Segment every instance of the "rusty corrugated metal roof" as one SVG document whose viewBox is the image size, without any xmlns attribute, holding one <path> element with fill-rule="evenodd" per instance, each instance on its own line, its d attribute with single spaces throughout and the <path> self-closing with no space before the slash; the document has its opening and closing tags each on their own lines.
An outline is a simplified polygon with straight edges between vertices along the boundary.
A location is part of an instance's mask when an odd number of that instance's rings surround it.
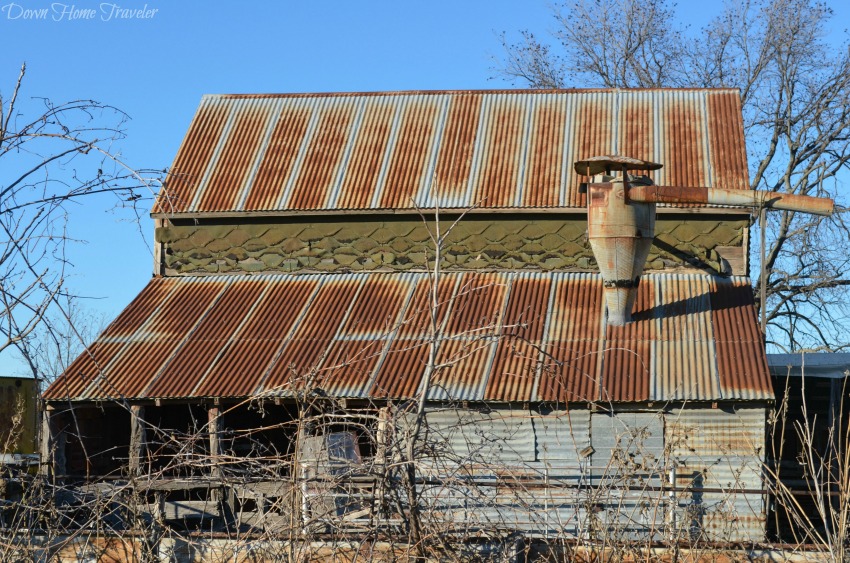
<svg viewBox="0 0 850 563">
<path fill-rule="evenodd" d="M 45 393 L 46 400 L 136 399 L 288 395 L 306 386 L 340 397 L 410 398 L 420 390 L 430 348 L 430 279 L 427 273 L 364 273 L 333 275 L 275 275 L 156 278 Z M 747 278 L 720 279 L 703 274 L 648 274 L 641 285 L 633 323 L 620 328 L 605 325 L 601 277 L 588 273 L 465 273 L 445 273 L 436 298 L 440 305 L 436 321 L 445 336 L 435 351 L 440 367 L 433 375 L 429 396 L 435 399 L 548 402 L 597 401 L 632 402 L 675 400 L 770 400 L 772 390 Z"/>
<path fill-rule="evenodd" d="M 433 208 L 571 208 L 584 206 L 584 195 L 579 193 L 580 178 L 572 171 L 572 162 L 595 155 L 622 154 L 666 165 L 651 174 L 657 184 L 747 189 L 748 179 L 739 93 L 735 89 L 646 90 L 475 91 L 344 94 L 204 96 L 174 162 L 154 214 L 312 210 L 316 211 Z"/>
</svg>

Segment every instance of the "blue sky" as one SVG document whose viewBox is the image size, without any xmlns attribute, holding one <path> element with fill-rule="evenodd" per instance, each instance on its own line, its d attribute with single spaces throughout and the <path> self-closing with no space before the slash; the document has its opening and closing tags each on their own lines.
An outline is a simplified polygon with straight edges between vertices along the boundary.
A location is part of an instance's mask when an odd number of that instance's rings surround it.
<svg viewBox="0 0 850 563">
<path fill-rule="evenodd" d="M 85 97 L 121 107 L 132 118 L 120 150 L 128 163 L 139 168 L 166 168 L 172 161 L 202 94 L 499 88 L 511 85 L 491 78 L 492 59 L 501 52 L 497 33 L 525 28 L 541 33 L 554 27 L 549 0 L 433 1 L 426 2 L 300 1 L 101 0 L 0 0 L 0 93 L 10 93 L 22 62 L 28 65 L 23 96 L 49 97 L 56 102 Z M 145 215 L 140 226 L 108 210 L 109 204 L 94 201 L 72 208 L 71 235 L 89 243 L 74 245 L 69 254 L 76 268 L 68 281 L 71 291 L 94 298 L 86 302 L 93 310 L 114 317 L 146 283 L 152 273 L 152 222 Z M 711 1 L 678 8 L 684 20 L 698 27 L 718 9 L 720 3 Z M 118 18 L 112 7 L 148 10 L 147 17 Z M 8 353 L 0 353 L 0 375 L 19 370 Z M 70 19 L 71 10 L 95 10 L 92 19 Z M 848 18 L 848 7 L 837 5 L 836 25 Z"/>
</svg>

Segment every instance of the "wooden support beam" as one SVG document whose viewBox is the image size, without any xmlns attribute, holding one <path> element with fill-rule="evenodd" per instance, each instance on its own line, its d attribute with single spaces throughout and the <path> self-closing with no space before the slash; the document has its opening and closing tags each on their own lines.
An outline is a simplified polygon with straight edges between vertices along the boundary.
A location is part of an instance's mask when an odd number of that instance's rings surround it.
<svg viewBox="0 0 850 563">
<path fill-rule="evenodd" d="M 52 406 L 47 406 L 42 414 L 42 428 L 40 450 L 41 458 L 40 473 L 48 478 L 65 475 L 66 469 L 65 442 L 65 435 L 60 416 Z"/>
<path fill-rule="evenodd" d="M 130 433 L 129 456 L 129 471 L 131 476 L 137 476 L 142 474 L 143 466 L 143 461 L 146 451 L 146 433 L 144 417 L 144 406 L 136 405 L 130 406 Z"/>
<path fill-rule="evenodd" d="M 219 424 L 220 420 L 220 409 L 216 406 L 212 406 L 208 408 L 208 420 L 209 446 L 211 470 L 211 476 L 217 478 L 221 477 L 221 472 L 218 464 L 221 453 L 220 432 Z"/>
<path fill-rule="evenodd" d="M 236 505 L 235 494 L 232 487 L 226 485 L 223 481 L 223 472 L 219 464 L 221 460 L 221 413 L 217 402 L 212 406 L 208 407 L 208 421 L 210 464 L 210 475 L 218 484 L 214 494 L 220 508 L 220 514 L 228 525 L 235 521 Z"/>
</svg>

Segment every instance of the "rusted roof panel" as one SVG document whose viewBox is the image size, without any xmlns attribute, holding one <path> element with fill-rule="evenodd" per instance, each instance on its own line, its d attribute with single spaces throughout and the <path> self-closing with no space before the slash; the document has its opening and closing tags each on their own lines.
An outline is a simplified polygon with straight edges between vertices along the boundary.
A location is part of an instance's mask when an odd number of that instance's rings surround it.
<svg viewBox="0 0 850 563">
<path fill-rule="evenodd" d="M 694 104 L 687 92 L 675 92 L 663 100 L 663 119 L 665 127 L 662 133 L 665 145 L 662 160 L 653 161 L 664 164 L 664 184 L 678 186 L 710 186 L 709 167 L 711 160 L 705 141 L 707 137 L 707 112 L 703 99 Z"/>
<path fill-rule="evenodd" d="M 537 379 L 540 366 L 540 350 L 543 343 L 543 335 L 546 327 L 550 297 L 550 279 L 520 273 L 512 283 L 492 368 L 485 395 L 487 400 L 521 401 L 532 395 L 533 387 Z"/>
<path fill-rule="evenodd" d="M 657 337 L 652 343 L 651 387 L 653 395 L 687 400 L 699 396 L 721 396 L 716 361 L 716 352 L 712 327 L 709 279 L 701 276 L 673 275 L 652 280 L 659 309 L 653 313 Z M 682 334 L 692 335 L 689 340 L 681 339 Z M 682 378 L 681 373 L 688 373 L 688 377 Z"/>
<path fill-rule="evenodd" d="M 752 353 L 753 347 L 763 348 L 763 340 L 758 324 L 754 307 L 748 305 L 753 302 L 752 288 L 747 277 L 734 277 L 727 279 L 710 279 L 710 293 L 712 322 L 717 355 L 717 365 L 722 397 L 758 398 L 765 389 L 772 393 L 772 387 L 767 366 L 766 355 L 762 353 L 756 354 Z"/>
<path fill-rule="evenodd" d="M 473 204 L 487 208 L 516 207 L 516 195 L 521 184 L 522 161 L 525 135 L 528 97 L 508 94 L 498 97 L 492 96 L 485 99 L 482 113 L 481 136 L 477 151 L 481 154 L 476 175 L 472 180 L 473 184 L 472 199 Z"/>
<path fill-rule="evenodd" d="M 445 273 L 438 293 L 440 338 L 433 342 L 428 321 L 431 280 L 426 273 L 388 273 L 185 277 L 153 280 L 85 354 L 45 392 L 46 400 L 92 400 L 116 397 L 136 399 L 289 395 L 305 386 L 339 397 L 411 398 L 420 392 L 432 342 L 438 363 L 427 396 L 436 400 L 535 402 L 702 400 L 770 400 L 772 392 L 747 278 L 721 279 L 702 274 L 646 275 L 641 285 L 633 323 L 623 327 L 608 327 L 605 320 L 601 280 L 597 274 L 522 272 L 518 273 Z"/>
<path fill-rule="evenodd" d="M 233 111 L 229 132 L 222 139 L 226 142 L 215 157 L 215 165 L 206 184 L 208 188 L 200 195 L 199 207 L 217 211 L 233 209 L 237 204 L 237 200 L 246 184 L 247 175 L 253 170 L 259 146 L 266 132 L 270 113 L 260 104 L 252 103 Z"/>
<path fill-rule="evenodd" d="M 276 120 L 274 129 L 262 153 L 262 159 L 259 164 L 257 172 L 251 183 L 246 186 L 247 193 L 245 201 L 239 203 L 234 209 L 259 210 L 268 210 L 276 208 L 284 190 L 293 174 L 296 158 L 306 133 L 311 113 L 311 108 L 302 103 L 291 103 L 283 105 L 277 114 L 272 116 L 272 120 Z M 269 103 L 269 113 L 274 113 L 276 106 Z"/>
<path fill-rule="evenodd" d="M 288 337 L 295 329 L 298 322 L 319 285 L 317 278 L 298 278 L 284 284 L 268 278 L 268 288 L 252 310 L 245 310 L 245 318 L 237 335 L 227 343 L 227 347 L 219 354 L 211 368 L 197 387 L 189 391 L 190 395 L 205 396 L 247 396 L 260 386 Z"/>
<path fill-rule="evenodd" d="M 568 129 L 566 100 L 564 96 L 548 95 L 535 98 L 528 138 L 528 153 L 524 156 L 526 173 L 519 195 L 518 207 L 564 207 L 565 180 L 570 163 L 565 162 L 566 148 L 564 140 Z"/>
<path fill-rule="evenodd" d="M 597 155 L 621 154 L 664 164 L 665 168 L 652 173 L 658 184 L 747 188 L 748 182 L 739 94 L 736 90 L 658 90 L 629 90 L 487 91 L 242 96 L 204 96 L 153 212 L 158 214 L 313 210 L 318 211 L 474 207 L 515 209 L 583 207 L 584 195 L 578 192 L 581 179 L 572 169 L 572 162 Z"/>
<path fill-rule="evenodd" d="M 168 176 L 167 182 L 153 210 L 155 212 L 171 213 L 190 212 L 198 209 L 192 203 L 201 186 L 203 176 L 212 158 L 213 151 L 220 140 L 226 119 L 230 111 L 230 103 L 218 100 L 205 100 L 199 108 L 182 143 Z"/>
<path fill-rule="evenodd" d="M 335 206 L 341 208 L 366 208 L 370 206 L 373 194 L 377 193 L 377 187 L 386 158 L 394 118 L 398 104 L 395 98 L 374 98 L 366 100 L 359 124 L 355 126 L 356 134 L 336 201 L 329 202 L 329 206 Z"/>
<path fill-rule="evenodd" d="M 483 96 L 472 94 L 458 94 L 451 96 L 441 139 L 435 173 L 436 188 L 442 195 L 441 207 L 460 207 L 467 199 L 467 192 L 472 163 L 475 150 L 475 144 Z"/>
<path fill-rule="evenodd" d="M 738 118 L 742 112 L 740 97 L 723 95 L 720 91 L 706 93 L 708 117 L 708 136 L 710 147 L 712 186 L 734 189 L 747 189 L 749 185 L 748 181 L 745 139 L 742 120 Z"/>
<path fill-rule="evenodd" d="M 649 344 L 657 338 L 655 328 L 652 318 L 658 307 L 657 297 L 653 283 L 641 283 L 638 290 L 633 316 L 633 321 L 624 326 L 606 325 L 606 340 L 602 350 L 602 365 L 600 377 L 600 390 L 599 401 L 650 401 L 650 371 L 651 361 Z"/>
<path fill-rule="evenodd" d="M 430 177 L 429 170 L 438 129 L 438 121 L 444 104 L 442 97 L 414 96 L 406 100 L 394 135 L 392 152 L 388 159 L 388 168 L 381 184 L 381 193 L 373 202 L 374 207 L 385 209 L 409 208 L 412 202 L 419 200 L 418 195 L 427 184 L 426 179 Z"/>
<path fill-rule="evenodd" d="M 303 159 L 300 163 L 300 171 L 289 194 L 285 194 L 280 207 L 299 209 L 314 209 L 324 207 L 329 191 L 343 165 L 342 159 L 351 131 L 356 109 L 354 100 L 329 98 L 317 112 L 315 130 L 306 147 Z"/>
<path fill-rule="evenodd" d="M 540 379 L 537 395 L 540 400 L 554 402 L 589 401 L 598 398 L 598 346 L 603 339 L 604 329 L 602 324 L 604 309 L 601 277 L 590 274 L 577 274 L 567 275 L 559 274 L 553 277 L 553 293 L 549 300 L 550 317 L 548 321 Z"/>
<path fill-rule="evenodd" d="M 190 338 L 184 340 L 172 359 L 144 392 L 144 394 L 159 397 L 184 393 L 195 388 L 199 381 L 206 373 L 228 342 L 232 340 L 235 332 L 240 328 L 243 310 L 250 310 L 264 289 L 264 284 L 258 281 L 246 280 L 245 282 L 227 287 L 194 329 Z"/>
</svg>

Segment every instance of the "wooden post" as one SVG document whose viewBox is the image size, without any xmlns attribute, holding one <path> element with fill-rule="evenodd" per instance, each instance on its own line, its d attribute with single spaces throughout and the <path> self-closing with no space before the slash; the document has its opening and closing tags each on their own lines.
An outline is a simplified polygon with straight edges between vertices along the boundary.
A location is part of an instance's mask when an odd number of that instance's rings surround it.
<svg viewBox="0 0 850 563">
<path fill-rule="evenodd" d="M 212 406 L 208 408 L 208 422 L 209 442 L 210 462 L 211 466 L 210 473 L 212 478 L 217 479 L 221 477 L 221 472 L 218 466 L 219 458 L 221 454 L 220 443 L 220 434 L 219 423 L 220 411 L 217 406 Z"/>
<path fill-rule="evenodd" d="M 374 514 L 379 514 L 383 512 L 385 507 L 386 493 L 387 469 L 390 463 L 390 454 L 389 449 L 392 432 L 391 431 L 391 419 L 392 417 L 391 408 L 388 406 L 379 409 L 376 436 L 375 452 L 374 461 L 378 474 L 375 485 L 373 504 L 373 510 Z"/>
<path fill-rule="evenodd" d="M 65 445 L 65 436 L 60 424 L 60 416 L 52 405 L 47 405 L 42 414 L 42 428 L 40 450 L 41 460 L 40 473 L 48 478 L 65 475 L 66 470 Z"/>
<path fill-rule="evenodd" d="M 209 406 L 208 411 L 209 449 L 210 453 L 210 475 L 215 498 L 220 508 L 220 513 L 226 523 L 230 524 L 235 521 L 236 505 L 235 495 L 232 488 L 226 487 L 222 479 L 223 473 L 219 466 L 221 453 L 221 445 L 220 410 L 218 406 Z"/>
<path fill-rule="evenodd" d="M 130 406 L 130 433 L 129 456 L 129 472 L 131 476 L 139 476 L 142 472 L 142 461 L 144 458 L 146 447 L 146 431 L 144 423 L 144 406 L 136 405 Z"/>
</svg>

